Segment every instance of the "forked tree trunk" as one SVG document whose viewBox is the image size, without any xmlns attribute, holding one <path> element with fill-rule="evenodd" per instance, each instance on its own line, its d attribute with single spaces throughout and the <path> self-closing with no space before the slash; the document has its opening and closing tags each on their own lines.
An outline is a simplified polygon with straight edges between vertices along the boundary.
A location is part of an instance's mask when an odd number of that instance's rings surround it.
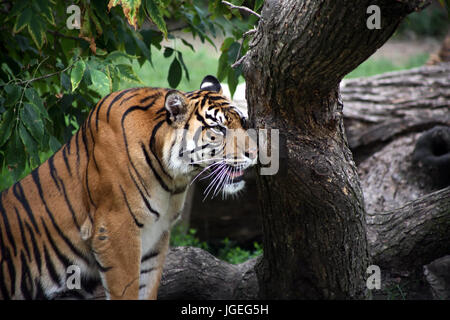
<svg viewBox="0 0 450 320">
<path fill-rule="evenodd" d="M 306 0 L 302 1 L 273 1 L 265 1 L 259 25 L 243 64 L 243 69 L 247 85 L 246 94 L 250 118 L 256 128 L 279 129 L 285 152 L 280 165 L 284 172 L 271 176 L 257 176 L 263 222 L 264 242 L 264 256 L 258 268 L 258 275 L 261 297 L 284 299 L 353 299 L 365 297 L 365 280 L 369 258 L 366 236 L 365 213 L 362 193 L 355 165 L 343 130 L 342 103 L 339 92 L 339 83 L 344 76 L 366 59 L 390 37 L 403 17 L 428 1 L 345 1 Z M 371 5 L 378 5 L 381 15 L 381 29 L 370 30 L 367 26 L 367 8 Z"/>
</svg>

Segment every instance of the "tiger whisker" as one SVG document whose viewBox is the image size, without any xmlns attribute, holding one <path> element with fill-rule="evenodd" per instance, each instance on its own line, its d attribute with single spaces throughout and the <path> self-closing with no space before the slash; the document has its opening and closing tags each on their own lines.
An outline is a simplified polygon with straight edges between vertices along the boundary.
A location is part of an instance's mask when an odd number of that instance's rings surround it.
<svg viewBox="0 0 450 320">
<path fill-rule="evenodd" d="M 204 201 L 208 196 L 215 184 L 219 182 L 222 176 L 227 172 L 228 168 L 224 165 L 220 167 L 220 171 L 216 174 L 215 178 L 213 179 L 205 190 L 204 193 L 206 193 L 206 194 L 203 200 Z"/>
<path fill-rule="evenodd" d="M 200 173 L 195 176 L 191 183 L 191 186 L 193 182 L 201 175 L 207 170 L 213 167 L 213 166 L 221 164 L 223 162 L 216 162 L 209 165 L 203 169 Z"/>
</svg>

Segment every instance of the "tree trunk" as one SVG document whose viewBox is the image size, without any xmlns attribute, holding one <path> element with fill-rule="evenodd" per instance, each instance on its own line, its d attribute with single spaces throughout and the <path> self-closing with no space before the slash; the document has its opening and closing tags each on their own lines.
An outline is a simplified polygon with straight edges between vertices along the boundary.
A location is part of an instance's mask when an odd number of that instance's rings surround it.
<svg viewBox="0 0 450 320">
<path fill-rule="evenodd" d="M 353 299 L 365 297 L 365 274 L 369 261 L 367 248 L 364 203 L 356 168 L 344 134 L 342 115 L 342 104 L 339 93 L 339 83 L 344 76 L 367 58 L 390 37 L 404 16 L 426 1 L 358 1 L 265 1 L 260 22 L 243 65 L 247 85 L 246 96 L 248 102 L 250 118 L 256 128 L 278 129 L 286 151 L 279 166 L 285 168 L 284 173 L 271 176 L 258 176 L 257 180 L 260 197 L 260 209 L 262 213 L 264 237 L 264 256 L 258 270 L 258 275 L 261 297 L 284 299 Z M 367 8 L 373 3 L 381 7 L 382 27 L 378 30 L 367 29 Z"/>
</svg>

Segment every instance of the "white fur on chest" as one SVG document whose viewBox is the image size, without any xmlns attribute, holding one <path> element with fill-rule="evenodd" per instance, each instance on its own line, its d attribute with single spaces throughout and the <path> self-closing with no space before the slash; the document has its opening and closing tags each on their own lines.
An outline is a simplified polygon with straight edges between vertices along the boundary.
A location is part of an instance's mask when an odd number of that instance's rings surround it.
<svg viewBox="0 0 450 320">
<path fill-rule="evenodd" d="M 183 207 L 186 195 L 186 191 L 176 195 L 168 195 L 165 197 L 160 197 L 158 201 L 166 201 L 165 205 L 158 206 L 160 215 L 158 219 L 153 216 L 144 223 L 144 226 L 141 230 L 141 257 L 154 249 L 155 246 L 161 238 L 164 232 L 169 231 L 179 216 Z"/>
</svg>

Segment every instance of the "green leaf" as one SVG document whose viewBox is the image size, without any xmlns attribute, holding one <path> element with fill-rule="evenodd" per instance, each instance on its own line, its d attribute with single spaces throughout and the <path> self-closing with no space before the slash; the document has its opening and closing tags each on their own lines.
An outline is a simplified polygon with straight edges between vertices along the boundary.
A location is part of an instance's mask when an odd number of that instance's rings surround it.
<svg viewBox="0 0 450 320">
<path fill-rule="evenodd" d="M 2 116 L 2 120 L 0 124 L 0 146 L 4 145 L 6 142 L 10 137 L 12 133 L 15 122 L 13 110 L 7 110 Z"/>
<path fill-rule="evenodd" d="M 254 9 L 254 11 L 258 11 L 262 6 L 264 2 L 264 0 L 255 0 Z"/>
<path fill-rule="evenodd" d="M 62 88 L 70 92 L 72 91 L 72 86 L 71 81 L 69 75 L 68 75 L 64 72 L 62 72 L 60 78 L 60 84 Z"/>
<path fill-rule="evenodd" d="M 142 40 L 138 37 L 138 34 L 135 34 L 134 37 L 136 44 L 139 48 L 144 57 L 151 63 L 152 61 L 151 56 L 151 52 L 150 45 L 146 46 L 148 45 Z"/>
<path fill-rule="evenodd" d="M 25 160 L 26 158 L 24 154 L 24 147 L 18 132 L 14 132 L 12 135 L 7 147 L 5 160 L 8 167 L 12 172 L 13 178 L 15 181 L 19 179 L 21 174 L 25 168 Z"/>
<path fill-rule="evenodd" d="M 116 67 L 124 78 L 124 80 L 128 81 L 137 82 L 142 82 L 136 74 L 133 69 L 132 66 L 124 64 L 120 64 L 116 66 Z"/>
<path fill-rule="evenodd" d="M 179 84 L 181 80 L 182 74 L 182 68 L 180 63 L 176 57 L 175 57 L 171 64 L 169 68 L 168 81 L 169 84 L 171 88 L 176 88 Z"/>
<path fill-rule="evenodd" d="M 5 106 L 13 106 L 19 99 L 21 94 L 21 90 L 22 88 L 16 85 L 10 84 L 9 84 L 4 87 L 5 92 L 7 93 L 6 97 Z"/>
<path fill-rule="evenodd" d="M 98 34 L 100 35 L 103 34 L 103 29 L 101 24 L 97 17 L 90 8 L 88 9 L 89 15 L 91 19 L 94 23 L 97 33 Z"/>
<path fill-rule="evenodd" d="M 29 22 L 28 26 L 28 30 L 30 34 L 38 49 L 41 49 L 43 46 L 46 38 L 45 35 L 45 26 L 39 18 L 35 17 Z"/>
<path fill-rule="evenodd" d="M 37 92 L 32 88 L 27 88 L 25 91 L 25 95 L 30 103 L 36 107 L 36 108 L 42 116 L 49 120 L 50 120 L 49 116 L 41 98 L 39 96 Z"/>
<path fill-rule="evenodd" d="M 223 52 L 220 57 L 219 60 L 218 66 L 217 77 L 219 81 L 223 81 L 226 78 L 228 69 L 230 67 L 228 63 L 228 57 L 227 52 Z"/>
<path fill-rule="evenodd" d="M 239 53 L 240 45 L 238 42 L 233 42 L 228 49 L 228 62 L 231 66 L 239 57 L 238 58 Z"/>
<path fill-rule="evenodd" d="M 188 70 L 185 64 L 183 59 L 182 52 L 178 51 L 178 58 L 185 73 L 186 77 L 187 80 L 190 81 L 190 78 Z"/>
<path fill-rule="evenodd" d="M 234 94 L 237 86 L 238 84 L 238 78 L 234 69 L 233 68 L 229 68 L 228 72 L 228 76 L 227 80 L 231 96 L 232 98 Z"/>
<path fill-rule="evenodd" d="M 195 52 L 195 50 L 192 44 L 185 40 L 186 39 L 181 39 L 182 43 L 190 48 L 191 50 Z"/>
<path fill-rule="evenodd" d="M 32 9 L 29 7 L 28 7 L 17 16 L 16 21 L 14 25 L 13 32 L 16 33 L 20 32 L 21 30 L 29 24 L 32 19 L 33 13 Z"/>
<path fill-rule="evenodd" d="M 55 26 L 57 26 L 56 25 L 53 14 L 54 4 L 53 6 L 49 0 L 38 0 L 37 3 L 41 12 L 42 16 L 51 24 Z"/>
<path fill-rule="evenodd" d="M 136 29 L 137 29 L 137 17 L 139 8 L 141 4 L 141 0 L 110 0 L 109 4 L 108 5 L 108 9 L 110 9 L 115 6 L 117 5 L 121 5 L 123 9 L 123 12 L 129 23 L 131 25 Z"/>
<path fill-rule="evenodd" d="M 91 69 L 90 71 L 92 83 L 91 88 L 98 93 L 103 97 L 110 93 L 110 87 L 111 85 L 109 77 L 103 72 L 95 69 Z"/>
<path fill-rule="evenodd" d="M 235 42 L 235 39 L 231 37 L 229 37 L 224 40 L 220 49 L 222 52 L 228 50 L 228 49 L 231 45 L 231 44 Z"/>
<path fill-rule="evenodd" d="M 174 51 L 173 49 L 169 47 L 165 47 L 164 53 L 163 54 L 165 58 L 166 58 L 170 57 L 173 53 Z"/>
<path fill-rule="evenodd" d="M 151 19 L 156 25 L 158 28 L 164 35 L 166 38 L 168 33 L 166 24 L 163 18 L 163 16 L 159 7 L 155 0 L 146 0 L 145 5 L 146 3 L 146 11 Z"/>
<path fill-rule="evenodd" d="M 38 113 L 33 105 L 29 103 L 25 103 L 23 107 L 20 112 L 20 116 L 21 120 L 25 126 L 37 142 L 41 144 L 44 133 L 44 126 L 43 122 Z"/>
<path fill-rule="evenodd" d="M 84 73 L 86 69 L 86 65 L 84 61 L 85 60 L 78 60 L 75 64 L 71 71 L 71 76 L 72 92 L 78 87 L 83 77 Z"/>
<path fill-rule="evenodd" d="M 54 136 L 50 136 L 49 143 L 50 148 L 52 152 L 55 152 L 59 150 L 61 146 L 61 144 Z"/>
<path fill-rule="evenodd" d="M 39 165 L 40 161 L 36 142 L 28 131 L 25 127 L 22 121 L 19 125 L 19 135 L 24 146 L 25 146 L 25 150 L 30 156 L 32 163 L 36 165 Z"/>
</svg>

